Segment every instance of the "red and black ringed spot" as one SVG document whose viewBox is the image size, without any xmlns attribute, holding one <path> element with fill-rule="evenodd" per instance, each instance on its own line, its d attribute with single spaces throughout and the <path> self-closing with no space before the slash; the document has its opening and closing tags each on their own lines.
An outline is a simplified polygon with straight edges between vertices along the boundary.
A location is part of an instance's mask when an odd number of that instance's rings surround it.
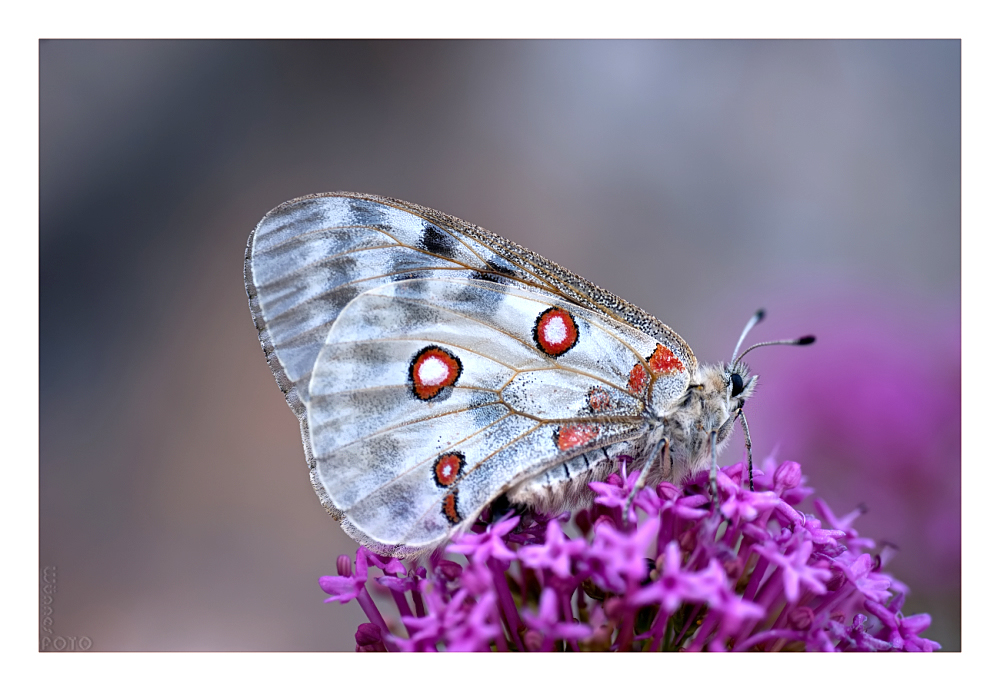
<svg viewBox="0 0 1000 691">
<path fill-rule="evenodd" d="M 412 359 L 408 371 L 408 376 L 412 391 L 420 400 L 429 401 L 438 395 L 447 387 L 455 384 L 462 372 L 462 363 L 455 355 L 439 346 L 430 345 L 417 352 Z"/>
<path fill-rule="evenodd" d="M 465 466 L 465 457 L 463 453 L 459 452 L 442 454 L 435 462 L 432 469 L 434 481 L 440 488 L 446 488 L 453 484 L 461 474 Z"/>
<path fill-rule="evenodd" d="M 555 305 L 543 311 L 536 320 L 533 332 L 534 339 L 539 348 L 548 355 L 555 357 L 563 355 L 576 345 L 579 338 L 579 332 L 574 318 L 568 311 Z"/>
<path fill-rule="evenodd" d="M 457 509 L 457 490 L 446 494 L 442 502 L 442 512 L 447 520 L 453 525 L 461 524 L 462 518 Z"/>
</svg>

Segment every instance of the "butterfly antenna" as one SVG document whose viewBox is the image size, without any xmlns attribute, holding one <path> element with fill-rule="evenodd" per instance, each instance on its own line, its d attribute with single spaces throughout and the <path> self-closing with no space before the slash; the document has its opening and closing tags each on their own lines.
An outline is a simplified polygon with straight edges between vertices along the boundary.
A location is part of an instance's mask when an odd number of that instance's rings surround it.
<svg viewBox="0 0 1000 691">
<path fill-rule="evenodd" d="M 745 357 L 748 353 L 757 348 L 765 346 L 776 345 L 787 345 L 802 346 L 812 344 L 817 338 L 813 335 L 808 335 L 795 339 L 789 339 L 770 341 L 758 343 L 744 350 L 738 357 L 734 359 L 732 364 L 734 365 Z"/>
<path fill-rule="evenodd" d="M 751 329 L 763 319 L 765 315 L 764 309 L 758 309 L 747 323 L 742 332 L 734 349 L 732 363 L 735 364 L 737 354 L 741 345 Z"/>
</svg>

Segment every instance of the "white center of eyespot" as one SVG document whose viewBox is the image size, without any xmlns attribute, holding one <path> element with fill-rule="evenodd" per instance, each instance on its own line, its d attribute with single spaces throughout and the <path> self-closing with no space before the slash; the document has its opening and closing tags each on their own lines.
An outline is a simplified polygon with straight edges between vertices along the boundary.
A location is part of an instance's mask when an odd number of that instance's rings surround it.
<svg viewBox="0 0 1000 691">
<path fill-rule="evenodd" d="M 442 383 L 447 379 L 449 372 L 447 365 L 440 358 L 434 357 L 428 357 L 421 362 L 418 368 L 417 375 L 420 384 L 427 386 L 434 386 Z"/>
<path fill-rule="evenodd" d="M 444 465 L 441 469 L 441 475 L 446 478 L 450 477 L 452 473 L 452 469 L 450 465 Z"/>
<path fill-rule="evenodd" d="M 560 316 L 555 317 L 547 320 L 543 328 L 543 334 L 545 342 L 549 344 L 556 345 L 560 344 L 566 340 L 568 336 L 568 331 L 564 319 Z"/>
</svg>

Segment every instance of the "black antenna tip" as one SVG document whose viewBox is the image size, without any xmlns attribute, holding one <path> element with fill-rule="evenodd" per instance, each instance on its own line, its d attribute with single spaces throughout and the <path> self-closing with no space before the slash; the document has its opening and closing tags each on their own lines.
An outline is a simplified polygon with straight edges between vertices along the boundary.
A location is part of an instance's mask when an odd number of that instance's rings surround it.
<svg viewBox="0 0 1000 691">
<path fill-rule="evenodd" d="M 813 343 L 816 341 L 816 337 L 813 335 L 809 335 L 801 337 L 797 340 L 796 345 L 808 345 Z"/>
<path fill-rule="evenodd" d="M 759 323 L 765 316 L 765 310 L 762 308 L 757 310 L 754 316 L 755 320 Z"/>
</svg>

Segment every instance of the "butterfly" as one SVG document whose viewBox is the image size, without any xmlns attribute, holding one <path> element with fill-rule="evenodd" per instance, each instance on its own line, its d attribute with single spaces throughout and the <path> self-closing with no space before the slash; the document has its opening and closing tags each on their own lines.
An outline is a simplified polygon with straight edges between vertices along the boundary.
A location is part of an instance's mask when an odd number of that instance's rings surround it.
<svg viewBox="0 0 1000 691">
<path fill-rule="evenodd" d="M 655 317 L 532 251 L 465 221 L 415 204 L 368 194 L 340 192 L 299 197 L 268 212 L 249 237 L 244 266 L 245 287 L 262 348 L 279 386 L 299 422 L 312 484 L 321 502 L 351 537 L 380 555 L 410 556 L 429 551 L 472 523 L 497 498 L 551 514 L 588 504 L 594 496 L 587 484 L 605 480 L 626 456 L 643 469 L 639 483 L 676 482 L 710 465 L 715 479 L 715 451 L 728 440 L 738 417 L 750 449 L 749 431 L 742 409 L 758 382 L 739 355 L 728 364 L 702 365 L 682 338 Z M 739 341 L 763 315 L 762 310 L 748 323 Z M 792 340 L 769 343 L 806 344 L 813 337 Z"/>
</svg>

